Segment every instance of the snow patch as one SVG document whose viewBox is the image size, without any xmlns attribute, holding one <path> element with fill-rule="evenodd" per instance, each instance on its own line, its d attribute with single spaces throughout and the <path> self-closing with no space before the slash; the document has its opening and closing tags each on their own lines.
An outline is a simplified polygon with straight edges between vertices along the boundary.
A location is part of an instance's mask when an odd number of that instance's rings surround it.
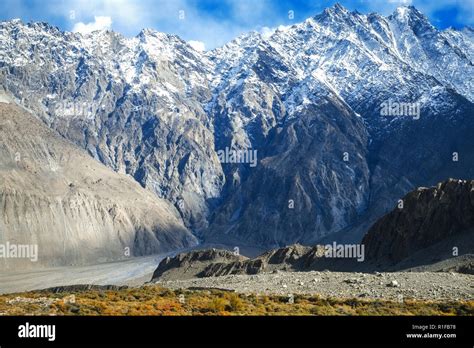
<svg viewBox="0 0 474 348">
<path fill-rule="evenodd" d="M 206 51 L 204 42 L 200 41 L 191 40 L 187 42 L 191 47 L 197 51 L 202 52 Z"/>
<path fill-rule="evenodd" d="M 94 32 L 94 31 L 107 30 L 111 29 L 112 21 L 111 17 L 105 16 L 95 16 L 94 18 L 94 22 L 91 22 L 86 24 L 82 22 L 79 22 L 75 24 L 73 28 L 73 32 L 77 32 L 82 34 L 86 34 Z"/>
</svg>

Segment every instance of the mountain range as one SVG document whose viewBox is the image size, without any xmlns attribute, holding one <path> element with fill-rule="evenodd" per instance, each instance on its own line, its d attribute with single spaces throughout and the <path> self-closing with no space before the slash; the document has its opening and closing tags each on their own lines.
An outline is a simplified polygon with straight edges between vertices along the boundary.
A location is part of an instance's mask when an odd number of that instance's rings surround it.
<svg viewBox="0 0 474 348">
<path fill-rule="evenodd" d="M 195 245 L 196 241 L 267 250 L 297 243 L 308 245 L 331 240 L 342 242 L 360 241 L 372 224 L 398 204 L 405 194 L 419 186 L 432 186 L 450 177 L 470 179 L 474 176 L 474 28 L 438 30 L 414 7 L 400 7 L 390 16 L 352 12 L 337 4 L 301 23 L 279 28 L 269 35 L 251 31 L 216 49 L 200 53 L 179 37 L 146 29 L 131 39 L 111 31 L 98 31 L 88 34 L 64 32 L 46 23 L 26 23 L 16 20 L 0 22 L 0 83 L 6 96 L 24 112 L 42 122 L 29 130 L 49 128 L 55 141 L 64 141 L 78 153 L 85 153 L 108 168 L 106 176 L 116 178 L 108 194 L 119 199 L 120 175 L 130 186 L 132 178 L 143 187 L 131 190 L 146 198 L 165 209 L 170 226 L 160 229 L 146 228 L 147 239 L 137 243 L 139 255 Z M 258 161 L 255 167 L 247 163 L 222 163 L 218 153 L 227 150 L 256 152 Z M 381 113 L 386 104 L 417 109 L 417 114 Z M 91 161 L 76 161 L 75 175 L 90 172 Z M 32 228 L 40 231 L 49 228 L 50 220 L 38 218 Z M 11 223 L 5 209 L 0 209 L 0 221 L 7 230 Z M 12 186 L 19 185 L 17 178 L 6 184 L 0 196 L 4 200 Z M 84 224 L 103 226 L 103 221 L 92 221 L 85 215 L 77 218 Z M 25 142 L 34 140 L 21 128 L 6 131 L 22 133 Z M 28 156 L 33 150 L 21 145 L 18 151 Z M 96 229 L 95 238 L 102 239 L 103 233 Z M 67 237 L 75 241 L 80 233 Z M 4 114 L 17 112 L 6 108 Z"/>
</svg>

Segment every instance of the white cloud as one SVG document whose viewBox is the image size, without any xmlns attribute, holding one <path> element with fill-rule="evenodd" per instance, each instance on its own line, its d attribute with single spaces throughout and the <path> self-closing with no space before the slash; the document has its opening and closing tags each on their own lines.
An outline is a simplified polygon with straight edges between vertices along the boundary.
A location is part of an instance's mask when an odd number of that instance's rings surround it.
<svg viewBox="0 0 474 348">
<path fill-rule="evenodd" d="M 275 32 L 276 28 L 270 28 L 265 26 L 261 28 L 260 33 L 264 39 L 267 39 Z"/>
<path fill-rule="evenodd" d="M 197 51 L 203 52 L 204 50 L 205 52 L 205 46 L 204 42 L 200 41 L 191 40 L 187 42 L 191 47 Z"/>
<path fill-rule="evenodd" d="M 267 27 L 265 26 L 261 28 L 259 32 L 264 39 L 268 39 L 271 36 L 277 31 L 284 31 L 289 28 L 290 28 L 290 26 L 280 25 L 277 27 L 272 27 L 274 28 Z"/>
<path fill-rule="evenodd" d="M 78 32 L 84 34 L 92 32 L 98 30 L 103 30 L 110 29 L 112 24 L 112 20 L 111 17 L 107 16 L 95 16 L 94 18 L 94 22 L 91 22 L 86 24 L 82 22 L 79 22 L 74 25 L 73 30 L 74 32 Z"/>
</svg>

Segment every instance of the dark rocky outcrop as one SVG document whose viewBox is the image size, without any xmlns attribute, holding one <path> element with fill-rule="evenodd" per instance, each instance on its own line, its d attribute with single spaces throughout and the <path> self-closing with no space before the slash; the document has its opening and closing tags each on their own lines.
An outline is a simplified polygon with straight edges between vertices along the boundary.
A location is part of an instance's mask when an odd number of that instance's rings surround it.
<svg viewBox="0 0 474 348">
<path fill-rule="evenodd" d="M 53 287 L 41 290 L 38 292 L 55 293 L 59 294 L 62 293 L 72 293 L 85 292 L 93 290 L 102 291 L 118 291 L 130 288 L 128 286 L 106 285 L 79 284 L 78 285 L 62 286 Z"/>
<path fill-rule="evenodd" d="M 211 264 L 224 264 L 235 262 L 241 262 L 248 259 L 246 257 L 238 255 L 233 252 L 226 250 L 219 250 L 212 248 L 214 249 L 192 251 L 187 253 L 181 253 L 173 257 L 168 257 L 161 262 L 153 275 L 152 279 L 157 279 L 157 278 L 170 280 L 173 279 L 183 279 L 192 278 L 198 276 Z"/>
<path fill-rule="evenodd" d="M 267 272 L 275 272 L 280 270 L 289 271 L 307 271 L 316 268 L 324 255 L 324 250 L 322 246 L 308 247 L 296 244 L 282 248 L 269 251 L 253 259 L 235 255 L 231 251 L 214 249 L 208 250 L 196 251 L 181 254 L 173 258 L 168 258 L 162 261 L 155 272 L 152 280 L 158 280 L 185 279 L 195 277 L 206 277 L 221 276 L 233 274 L 245 274 L 252 275 Z"/>
<path fill-rule="evenodd" d="M 367 259 L 381 265 L 394 265 L 422 250 L 441 243 L 440 247 L 451 256 L 455 256 L 474 251 L 467 249 L 466 242 L 474 238 L 474 181 L 451 179 L 430 188 L 420 188 L 409 193 L 403 198 L 401 208 L 397 207 L 374 224 L 363 239 L 367 254 Z M 465 241 L 461 245 L 455 242 L 450 243 L 446 241 L 465 235 Z"/>
<path fill-rule="evenodd" d="M 237 261 L 226 263 L 213 263 L 208 266 L 201 272 L 196 276 L 201 277 L 221 276 L 231 274 L 245 274 L 252 275 L 260 273 L 265 271 L 268 265 L 261 259 L 253 259 L 255 260 Z"/>
</svg>

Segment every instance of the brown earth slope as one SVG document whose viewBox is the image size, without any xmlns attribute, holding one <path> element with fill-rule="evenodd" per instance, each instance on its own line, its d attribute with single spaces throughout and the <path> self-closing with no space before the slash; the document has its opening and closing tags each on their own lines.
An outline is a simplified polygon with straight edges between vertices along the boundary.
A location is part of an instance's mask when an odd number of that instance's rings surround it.
<svg viewBox="0 0 474 348">
<path fill-rule="evenodd" d="M 116 173 L 99 163 L 52 131 L 26 111 L 12 103 L 4 96 L 0 103 L 0 245 L 15 244 L 38 244 L 38 262 L 23 258 L 0 258 L 0 270 L 50 266 L 89 264 L 126 258 L 130 249 L 130 256 L 158 253 L 196 245 L 196 240 L 183 224 L 175 208 L 170 204 L 144 189 L 129 176 Z"/>
</svg>

